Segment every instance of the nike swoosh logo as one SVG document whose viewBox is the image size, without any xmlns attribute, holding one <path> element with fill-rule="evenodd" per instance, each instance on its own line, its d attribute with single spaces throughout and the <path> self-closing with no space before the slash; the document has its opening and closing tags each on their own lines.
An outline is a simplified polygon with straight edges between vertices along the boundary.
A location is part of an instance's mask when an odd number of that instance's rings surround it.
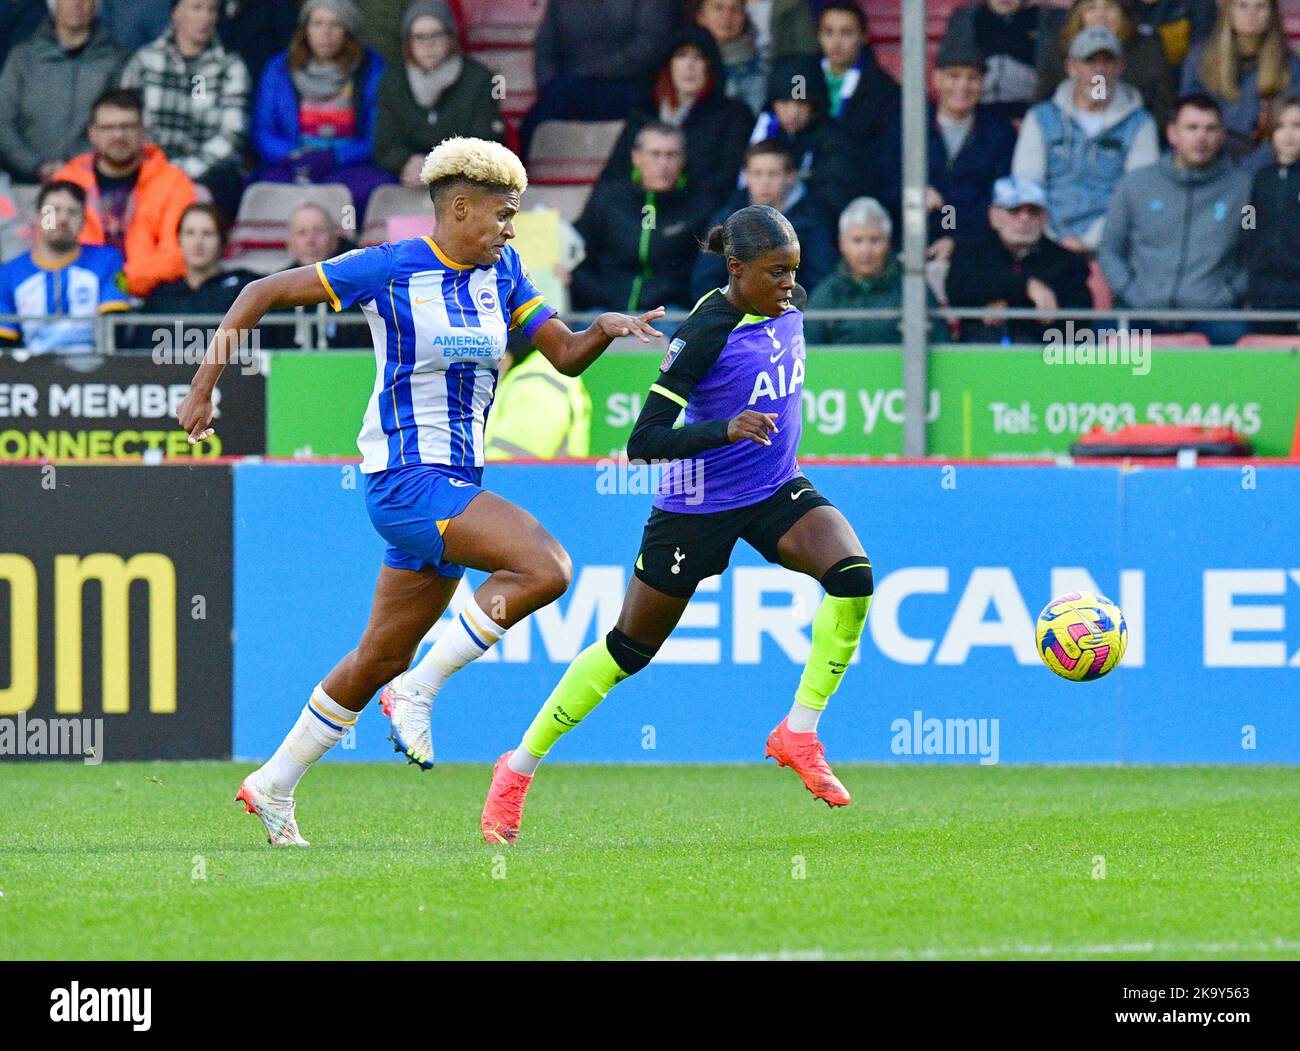
<svg viewBox="0 0 1300 1051">
<path fill-rule="evenodd" d="M 449 479 L 450 485 L 457 487 L 464 487 L 473 484 L 468 481 L 456 479 Z"/>
<path fill-rule="evenodd" d="M 435 296 L 423 299 L 416 297 L 414 300 L 415 305 L 424 305 L 435 301 L 441 297 Z"/>
<path fill-rule="evenodd" d="M 776 363 L 783 357 L 786 352 L 787 347 L 780 352 L 780 353 L 770 357 L 770 363 Z"/>
<path fill-rule="evenodd" d="M 808 489 L 800 490 L 796 492 L 792 492 L 789 497 L 793 500 L 797 500 L 803 495 L 812 490 Z"/>
</svg>

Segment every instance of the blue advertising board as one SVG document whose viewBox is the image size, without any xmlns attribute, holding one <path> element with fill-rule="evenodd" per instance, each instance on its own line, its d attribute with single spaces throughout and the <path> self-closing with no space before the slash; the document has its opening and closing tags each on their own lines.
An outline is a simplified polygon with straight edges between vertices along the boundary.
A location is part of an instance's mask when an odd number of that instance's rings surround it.
<svg viewBox="0 0 1300 1051">
<path fill-rule="evenodd" d="M 877 588 L 859 655 L 820 724 L 829 755 L 841 760 L 986 763 L 1300 763 L 1300 470 L 1286 467 L 1204 467 L 1193 470 L 979 465 L 812 465 L 805 473 L 849 517 L 873 561 Z M 292 723 L 312 687 L 355 645 L 365 624 L 384 545 L 369 526 L 359 472 L 354 465 L 245 464 L 235 467 L 235 643 L 234 755 L 250 759 L 269 756 Z M 767 563 L 741 542 L 728 573 L 703 583 L 674 635 L 648 668 L 623 684 L 552 752 L 555 759 L 578 761 L 728 762 L 761 760 L 766 734 L 788 709 L 809 645 L 809 626 L 821 592 L 816 582 Z M 530 510 L 564 545 L 574 560 L 574 583 L 560 600 L 512 628 L 496 649 L 449 681 L 434 709 L 434 738 L 440 761 L 486 761 L 512 747 L 573 656 L 614 625 L 650 502 L 645 475 L 613 461 L 583 465 L 493 465 L 487 486 Z M 1082 588 L 1098 589 L 1120 603 L 1130 624 L 1130 647 L 1122 667 L 1101 681 L 1075 684 L 1053 677 L 1035 653 L 1033 621 L 1052 595 Z M 384 718 L 373 704 L 333 760 L 393 759 Z"/>
</svg>

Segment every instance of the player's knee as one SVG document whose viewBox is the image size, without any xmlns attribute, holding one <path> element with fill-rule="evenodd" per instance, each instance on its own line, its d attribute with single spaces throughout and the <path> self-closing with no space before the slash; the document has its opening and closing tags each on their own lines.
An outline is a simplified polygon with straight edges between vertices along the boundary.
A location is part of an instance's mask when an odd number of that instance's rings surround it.
<svg viewBox="0 0 1300 1051">
<path fill-rule="evenodd" d="M 572 581 L 573 569 L 572 561 L 567 552 L 557 541 L 552 541 L 540 549 L 533 560 L 529 575 L 534 578 L 537 596 L 547 603 L 554 601 L 565 593 Z"/>
<path fill-rule="evenodd" d="M 374 646 L 361 645 L 356 652 L 355 658 L 357 669 L 368 682 L 383 685 L 405 672 L 410 662 L 410 654 L 393 653 Z"/>
<path fill-rule="evenodd" d="M 648 665 L 658 648 L 632 639 L 614 627 L 606 634 L 606 646 L 611 656 L 625 674 L 631 676 Z"/>
<path fill-rule="evenodd" d="M 871 598 L 874 588 L 874 582 L 870 560 L 864 556 L 851 556 L 836 563 L 822 576 L 821 582 L 828 595 L 844 598 Z"/>
</svg>

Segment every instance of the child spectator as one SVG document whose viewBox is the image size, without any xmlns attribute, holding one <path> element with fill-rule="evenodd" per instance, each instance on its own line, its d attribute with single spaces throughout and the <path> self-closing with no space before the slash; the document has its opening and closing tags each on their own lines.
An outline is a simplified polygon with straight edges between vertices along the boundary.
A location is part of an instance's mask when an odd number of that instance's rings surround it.
<svg viewBox="0 0 1300 1051">
<path fill-rule="evenodd" d="M 1248 298 L 1252 309 L 1300 310 L 1300 253 L 1296 249 L 1296 236 L 1300 229 L 1300 96 L 1292 96 L 1280 107 L 1272 139 L 1274 154 L 1272 163 L 1258 171 L 1254 178 L 1251 200 L 1254 211 L 1254 228 L 1247 233 L 1249 283 Z M 1297 321 L 1284 322 L 1255 322 L 1252 327 L 1259 333 L 1293 334 L 1298 331 Z"/>
<path fill-rule="evenodd" d="M 152 140 L 195 182 L 206 186 L 221 212 L 232 217 L 238 208 L 242 179 L 242 161 L 247 132 L 250 83 L 247 69 L 238 55 L 226 50 L 217 38 L 218 0 L 178 0 L 172 5 L 171 25 L 161 37 L 137 51 L 126 64 L 119 81 L 122 87 L 139 89 L 144 103 L 144 125 Z"/>
<path fill-rule="evenodd" d="M 837 262 L 828 220 L 818 205 L 811 199 L 799 178 L 794 159 L 786 148 L 774 139 L 751 145 L 746 152 L 744 170 L 745 189 L 735 190 L 732 198 L 710 219 L 709 227 L 723 222 L 731 213 L 749 205 L 765 205 L 781 211 L 793 228 L 800 245 L 799 281 L 807 288 L 814 288 L 828 275 Z M 702 252 L 696 261 L 692 277 L 692 298 L 697 299 L 711 289 L 725 286 L 728 280 L 725 259 L 714 253 Z"/>
<path fill-rule="evenodd" d="M 305 0 L 289 50 L 271 59 L 262 74 L 252 118 L 253 140 L 264 166 L 256 177 L 260 180 L 282 182 L 342 183 L 348 186 L 359 214 L 363 214 L 368 196 L 377 185 L 392 181 L 392 176 L 374 165 L 373 145 L 378 89 L 384 66 L 379 54 L 361 44 L 362 18 L 352 0 Z"/>
<path fill-rule="evenodd" d="M 460 54 L 454 19 L 446 0 L 421 0 L 409 6 L 402 18 L 403 62 L 387 68 L 379 89 L 374 151 L 379 166 L 396 175 L 407 188 L 423 188 L 419 175 L 426 154 L 437 143 L 457 135 L 504 142 L 505 126 L 493 89 L 493 73 L 476 59 Z"/>
</svg>

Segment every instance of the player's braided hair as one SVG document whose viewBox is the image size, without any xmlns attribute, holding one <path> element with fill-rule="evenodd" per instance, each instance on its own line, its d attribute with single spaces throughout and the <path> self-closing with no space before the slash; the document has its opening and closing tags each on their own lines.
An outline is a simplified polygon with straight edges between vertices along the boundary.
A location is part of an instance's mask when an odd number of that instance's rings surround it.
<svg viewBox="0 0 1300 1051">
<path fill-rule="evenodd" d="M 704 250 L 725 257 L 733 257 L 742 262 L 748 262 L 778 247 L 798 241 L 790 222 L 777 209 L 764 205 L 750 205 L 734 212 L 721 224 L 715 225 L 708 233 L 703 246 Z"/>
</svg>

